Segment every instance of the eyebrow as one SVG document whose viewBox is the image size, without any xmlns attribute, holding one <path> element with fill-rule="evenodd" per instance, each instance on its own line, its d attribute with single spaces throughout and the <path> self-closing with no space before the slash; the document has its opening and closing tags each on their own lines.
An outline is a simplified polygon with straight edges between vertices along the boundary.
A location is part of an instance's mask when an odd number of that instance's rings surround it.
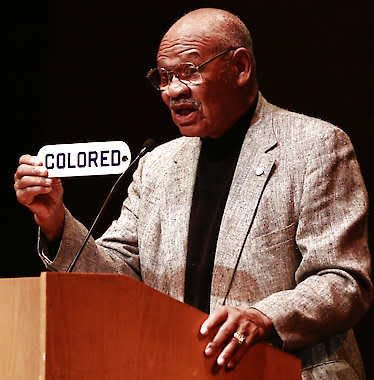
<svg viewBox="0 0 374 380">
<path fill-rule="evenodd" d="M 181 60 L 182 61 L 177 64 L 172 66 L 164 65 L 159 64 L 159 62 L 157 62 L 157 67 L 159 68 L 163 68 L 168 70 L 172 70 L 172 69 L 177 67 L 181 64 L 187 63 L 191 63 L 195 65 L 198 65 L 194 63 L 189 61 L 190 59 L 194 59 L 198 58 L 202 59 L 201 55 L 198 52 L 194 51 L 192 52 L 190 52 L 183 54 L 183 57 L 179 56 L 178 56 Z"/>
<path fill-rule="evenodd" d="M 180 66 L 188 64 L 193 65 L 195 67 L 200 66 L 189 61 L 183 61 L 185 62 L 181 62 L 176 65 L 172 66 L 160 66 L 156 67 L 159 69 L 163 69 L 167 71 L 172 72 L 176 71 Z"/>
</svg>

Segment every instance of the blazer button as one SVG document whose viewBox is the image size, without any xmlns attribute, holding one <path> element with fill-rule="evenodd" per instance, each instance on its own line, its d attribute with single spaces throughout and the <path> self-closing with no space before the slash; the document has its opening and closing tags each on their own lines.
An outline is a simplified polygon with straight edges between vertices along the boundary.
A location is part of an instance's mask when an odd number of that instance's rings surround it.
<svg viewBox="0 0 374 380">
<path fill-rule="evenodd" d="M 262 176 L 260 175 L 264 174 L 264 169 L 260 167 L 259 167 L 257 168 L 256 168 L 255 172 L 256 176 Z"/>
</svg>

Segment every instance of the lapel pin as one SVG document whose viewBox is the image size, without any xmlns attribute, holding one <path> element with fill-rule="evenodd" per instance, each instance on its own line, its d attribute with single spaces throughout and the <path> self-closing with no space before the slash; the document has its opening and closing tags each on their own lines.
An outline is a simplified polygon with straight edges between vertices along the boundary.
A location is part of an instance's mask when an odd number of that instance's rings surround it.
<svg viewBox="0 0 374 380">
<path fill-rule="evenodd" d="M 260 175 L 264 174 L 264 169 L 261 167 L 257 167 L 259 168 L 256 168 L 255 172 L 256 176 L 262 176 Z"/>
</svg>

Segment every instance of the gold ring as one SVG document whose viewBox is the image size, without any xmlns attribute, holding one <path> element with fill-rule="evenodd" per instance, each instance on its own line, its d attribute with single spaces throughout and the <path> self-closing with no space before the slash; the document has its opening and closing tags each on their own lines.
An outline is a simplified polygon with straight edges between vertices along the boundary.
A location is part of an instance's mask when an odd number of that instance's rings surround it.
<svg viewBox="0 0 374 380">
<path fill-rule="evenodd" d="M 244 344 L 246 340 L 246 336 L 245 335 L 240 333 L 241 332 L 236 331 L 233 335 L 233 337 L 240 345 Z"/>
</svg>

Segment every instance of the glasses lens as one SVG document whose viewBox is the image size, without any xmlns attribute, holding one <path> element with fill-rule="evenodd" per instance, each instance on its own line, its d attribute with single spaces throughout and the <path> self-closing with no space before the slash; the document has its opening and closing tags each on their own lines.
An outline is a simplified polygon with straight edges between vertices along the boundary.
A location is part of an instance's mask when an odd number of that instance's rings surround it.
<svg viewBox="0 0 374 380">
<path fill-rule="evenodd" d="M 202 81 L 201 75 L 195 65 L 191 63 L 186 63 L 178 66 L 178 68 L 177 75 L 180 81 L 185 82 L 188 84 L 200 84 Z"/>
<path fill-rule="evenodd" d="M 180 81 L 188 85 L 197 85 L 202 83 L 202 78 L 197 68 L 194 64 L 190 63 L 185 63 L 177 66 L 174 71 L 168 71 L 167 69 L 161 68 L 160 69 L 154 68 L 149 71 L 146 76 L 154 87 L 159 90 L 163 90 L 167 87 L 174 76 Z"/>
</svg>

